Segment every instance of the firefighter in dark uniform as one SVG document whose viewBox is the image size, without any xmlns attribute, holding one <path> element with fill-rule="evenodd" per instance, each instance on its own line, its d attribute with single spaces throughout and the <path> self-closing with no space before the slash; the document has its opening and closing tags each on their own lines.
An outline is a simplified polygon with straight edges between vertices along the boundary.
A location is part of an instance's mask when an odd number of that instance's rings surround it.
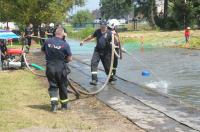
<svg viewBox="0 0 200 132">
<path fill-rule="evenodd" d="M 39 28 L 39 34 L 38 34 L 40 38 L 40 44 L 42 47 L 43 43 L 44 45 L 45 39 L 46 28 L 44 23 L 43 22 Z"/>
<path fill-rule="evenodd" d="M 97 85 L 98 80 L 97 75 L 98 65 L 100 60 L 101 60 L 105 70 L 106 75 L 110 74 L 109 73 L 111 60 L 111 52 L 112 48 L 111 47 L 112 35 L 111 31 L 107 30 L 107 22 L 103 21 L 100 24 L 100 29 L 97 29 L 94 33 L 94 34 L 89 36 L 83 40 L 80 44 L 82 46 L 84 42 L 88 41 L 94 38 L 96 38 L 97 44 L 94 50 L 93 57 L 92 55 L 91 65 L 92 81 L 89 83 L 92 85 Z"/>
<path fill-rule="evenodd" d="M 68 62 L 72 60 L 72 54 L 68 43 L 62 39 L 64 34 L 64 30 L 61 28 L 57 28 L 55 35 L 57 35 L 56 36 L 45 41 L 45 43 L 42 48 L 42 51 L 44 51 L 46 56 L 47 64 L 46 73 L 49 84 L 49 93 L 51 100 L 51 110 L 52 112 L 56 112 L 58 107 L 58 90 L 59 92 L 60 99 L 61 105 L 61 109 L 67 109 L 67 104 L 68 100 L 67 89 L 68 84 L 67 77 L 68 70 L 66 67 L 66 61 Z"/>
<path fill-rule="evenodd" d="M 53 34 L 53 36 L 55 36 L 55 32 L 58 27 L 59 27 L 63 28 L 64 32 L 63 40 L 65 40 L 65 37 L 67 37 L 67 31 L 61 24 L 57 24 L 54 29 Z"/>
<path fill-rule="evenodd" d="M 46 34 L 48 38 L 52 38 L 53 36 L 54 27 L 54 23 L 50 23 L 47 29 Z"/>
<path fill-rule="evenodd" d="M 120 40 L 118 39 L 120 39 L 116 30 L 116 28 L 118 24 L 114 21 L 112 21 L 112 20 L 108 22 L 108 30 L 109 30 L 114 34 L 114 38 L 115 50 L 116 51 L 119 56 L 120 54 L 120 49 L 119 51 L 120 45 Z M 117 68 L 118 64 L 118 56 L 114 55 L 114 60 L 113 65 L 112 74 L 110 79 L 113 81 L 116 81 L 117 80 L 116 75 Z"/>
<path fill-rule="evenodd" d="M 2 62 L 4 61 L 6 57 L 6 53 L 7 49 L 6 40 L 4 39 L 0 39 L 0 43 L 1 57 L 1 62 L 0 63 L 4 63 Z"/>
<path fill-rule="evenodd" d="M 33 29 L 33 25 L 31 23 L 25 28 L 25 32 L 24 36 L 26 40 L 26 44 L 25 42 L 26 46 L 27 52 L 29 51 L 31 44 L 32 37 L 34 34 Z"/>
</svg>

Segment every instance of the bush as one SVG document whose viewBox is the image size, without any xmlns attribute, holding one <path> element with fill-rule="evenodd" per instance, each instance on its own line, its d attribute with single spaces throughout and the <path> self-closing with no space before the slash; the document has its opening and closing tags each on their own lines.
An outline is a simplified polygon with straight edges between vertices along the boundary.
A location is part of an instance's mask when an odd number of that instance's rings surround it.
<svg viewBox="0 0 200 132">
<path fill-rule="evenodd" d="M 152 26 L 151 28 L 148 22 L 140 22 L 138 21 L 137 25 L 137 29 L 135 30 L 139 30 L 144 31 L 144 30 L 147 31 L 152 30 Z M 130 23 L 126 25 L 127 30 L 129 31 L 133 31 L 134 30 L 134 26 L 133 23 Z"/>
<path fill-rule="evenodd" d="M 156 25 L 162 29 L 177 29 L 179 25 L 177 24 L 179 24 L 174 18 L 170 17 L 166 18 L 167 19 L 156 17 L 155 18 Z"/>
<path fill-rule="evenodd" d="M 177 29 L 178 25 L 178 22 L 174 19 L 170 17 L 168 18 L 164 21 L 164 28 L 167 29 Z"/>
<path fill-rule="evenodd" d="M 77 14 L 76 14 L 73 16 L 72 21 L 73 26 L 75 26 L 79 25 L 81 27 L 82 25 L 83 27 L 85 23 L 92 23 L 93 19 L 93 17 L 92 12 L 91 14 L 89 10 L 80 10 L 82 11 L 78 11 Z"/>
<path fill-rule="evenodd" d="M 88 27 L 81 30 L 77 31 L 70 30 L 72 31 L 68 32 L 69 37 L 72 38 L 79 39 L 83 39 L 90 35 L 92 35 L 95 30 L 95 29 L 91 27 Z"/>
<path fill-rule="evenodd" d="M 200 47 L 200 39 L 197 37 L 192 37 L 190 41 L 191 46 L 194 47 Z"/>
</svg>

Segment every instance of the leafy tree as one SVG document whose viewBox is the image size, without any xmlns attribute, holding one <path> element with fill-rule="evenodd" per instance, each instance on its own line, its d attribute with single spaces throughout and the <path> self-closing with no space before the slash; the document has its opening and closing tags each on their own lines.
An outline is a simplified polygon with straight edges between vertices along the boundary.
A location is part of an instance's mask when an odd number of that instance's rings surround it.
<svg viewBox="0 0 200 132">
<path fill-rule="evenodd" d="M 74 0 L 74 5 L 83 6 L 85 4 L 85 0 Z"/>
<path fill-rule="evenodd" d="M 132 0 L 100 0 L 100 10 L 102 15 L 105 19 L 114 18 L 119 18 L 123 17 L 128 14 L 132 7 Z"/>
<path fill-rule="evenodd" d="M 6 22 L 10 20 L 13 20 L 11 19 L 15 16 L 14 15 L 11 11 L 10 9 L 14 7 L 8 3 L 3 1 L 4 0 L 1 0 L 0 3 L 0 21 L 2 22 Z"/>
<path fill-rule="evenodd" d="M 198 24 L 199 26 L 200 22 L 199 22 L 200 20 L 200 15 L 199 17 L 200 11 L 200 1 L 198 0 L 186 0 L 188 1 L 182 0 L 177 1 L 175 0 L 168 0 L 171 2 L 172 8 L 172 12 L 170 17 L 172 17 L 178 24 L 178 28 L 185 28 L 187 26 L 192 26 Z"/>
<path fill-rule="evenodd" d="M 0 14 L 0 21 L 14 21 L 17 23 L 23 24 L 24 25 L 28 23 L 33 23 L 34 25 L 38 25 L 42 22 L 50 23 L 48 22 L 60 22 L 64 20 L 66 15 L 67 10 L 68 10 L 75 4 L 80 5 L 84 4 L 84 0 L 1 0 L 0 2 L 1 7 Z"/>
<path fill-rule="evenodd" d="M 74 26 L 78 25 L 82 26 L 86 23 L 91 23 L 93 21 L 94 17 L 92 14 L 92 12 L 91 14 L 89 10 L 80 10 L 82 11 L 78 11 L 73 17 L 72 22 Z"/>
<path fill-rule="evenodd" d="M 144 1 L 140 0 L 138 2 L 139 7 L 138 5 L 138 8 L 136 8 L 136 13 L 140 13 L 139 12 L 143 14 L 144 14 L 144 15 L 147 19 L 148 20 L 150 25 L 152 28 L 156 28 L 156 24 L 155 20 L 156 14 L 156 7 L 155 0 L 145 0 L 147 1 L 143 0 Z"/>
<path fill-rule="evenodd" d="M 185 28 L 185 26 L 192 26 L 197 24 L 200 25 L 200 1 L 198 0 L 186 0 L 186 3 L 185 0 L 163 0 L 164 2 L 164 13 L 162 17 L 158 16 L 157 17 L 156 9 L 155 0 L 148 0 L 145 2 L 141 2 L 141 0 L 137 0 L 139 6 L 136 10 L 136 13 L 142 13 L 147 19 L 152 27 L 154 27 L 159 26 L 159 27 L 168 29 L 173 28 Z"/>
<path fill-rule="evenodd" d="M 200 1 L 198 0 L 194 0 L 193 3 L 193 9 L 194 17 L 197 19 L 195 19 L 197 24 L 198 24 L 199 27 L 200 25 Z"/>
</svg>

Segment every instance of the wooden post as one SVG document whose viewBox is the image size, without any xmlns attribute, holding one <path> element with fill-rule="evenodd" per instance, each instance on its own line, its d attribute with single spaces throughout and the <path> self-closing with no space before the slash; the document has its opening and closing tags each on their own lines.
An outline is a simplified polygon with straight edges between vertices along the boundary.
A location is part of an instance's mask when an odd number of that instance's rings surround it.
<svg viewBox="0 0 200 132">
<path fill-rule="evenodd" d="M 141 36 L 140 40 L 141 38 L 141 52 L 145 51 L 144 50 L 144 36 Z"/>
</svg>

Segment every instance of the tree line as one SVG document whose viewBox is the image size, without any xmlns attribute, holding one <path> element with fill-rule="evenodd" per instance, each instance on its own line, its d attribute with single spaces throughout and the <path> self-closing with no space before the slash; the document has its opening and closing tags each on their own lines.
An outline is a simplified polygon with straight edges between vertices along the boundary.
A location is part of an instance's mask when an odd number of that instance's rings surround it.
<svg viewBox="0 0 200 132">
<path fill-rule="evenodd" d="M 161 27 L 159 28 L 170 29 L 179 29 L 184 28 L 187 26 L 193 26 L 197 25 L 200 26 L 200 0 L 163 0 L 164 8 L 162 13 L 158 14 L 157 11 L 158 5 L 156 4 L 157 0 L 100 0 L 100 10 L 103 17 L 103 18 L 107 19 L 112 18 L 120 18 L 124 17 L 130 13 L 130 12 L 134 12 L 134 17 L 135 17 L 139 14 L 143 14 L 145 19 L 146 18 L 152 28 Z"/>
<path fill-rule="evenodd" d="M 156 1 L 158 0 L 100 0 L 100 10 L 102 18 L 106 19 L 113 18 L 122 18 L 126 16 L 131 12 L 134 12 L 134 17 L 138 17 L 138 14 L 142 14 L 147 20 L 152 28 L 159 27 L 165 29 L 181 29 L 187 26 L 196 26 L 194 25 L 200 26 L 200 0 L 163 0 L 164 4 L 163 14 L 159 14 L 156 12 L 157 8 Z M 62 22 L 66 16 L 66 12 L 70 9 L 75 5 L 84 5 L 85 0 L 0 0 L 0 21 L 3 22 L 13 21 L 20 25 L 24 25 L 29 23 L 33 23 L 33 25 L 38 25 L 43 22 L 46 23 L 54 22 L 55 23 Z M 89 22 L 92 18 L 88 15 L 88 11 L 83 12 L 78 12 L 77 19 L 76 21 L 81 21 L 86 20 L 90 18 Z"/>
<path fill-rule="evenodd" d="M 39 25 L 42 23 L 48 23 L 52 22 L 57 23 L 62 22 L 66 17 L 66 12 L 75 5 L 84 5 L 85 0 L 1 0 L 0 3 L 0 22 L 6 22 L 13 21 L 15 22 L 19 25 L 25 25 L 29 23 L 31 23 L 34 25 Z"/>
</svg>

